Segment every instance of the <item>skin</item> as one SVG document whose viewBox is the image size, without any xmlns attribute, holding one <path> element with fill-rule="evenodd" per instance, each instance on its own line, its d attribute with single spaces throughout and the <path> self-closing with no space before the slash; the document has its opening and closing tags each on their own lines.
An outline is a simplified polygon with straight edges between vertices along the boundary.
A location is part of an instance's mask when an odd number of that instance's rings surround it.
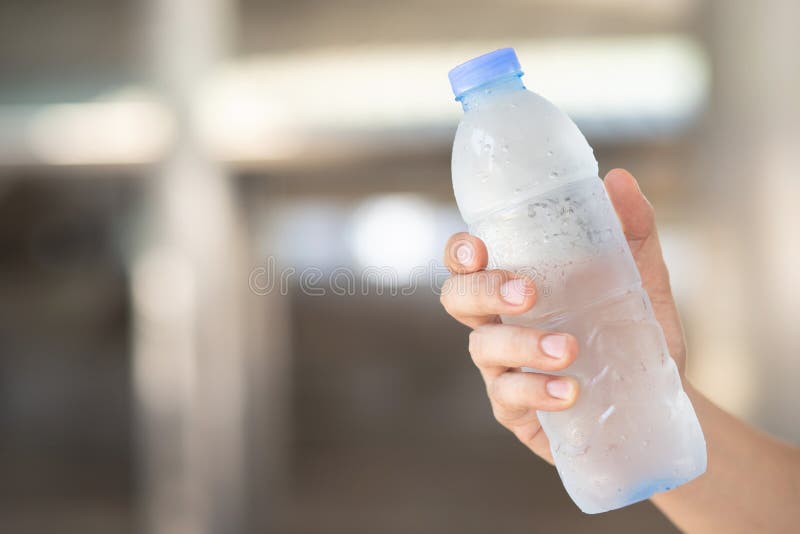
<svg viewBox="0 0 800 534">
<path fill-rule="evenodd" d="M 708 469 L 704 475 L 674 490 L 653 496 L 651 500 L 679 529 L 691 533 L 709 533 L 796 532 L 800 521 L 800 450 L 756 431 L 715 405 L 695 389 L 685 377 L 687 350 L 656 228 L 653 209 L 642 193 L 634 177 L 625 170 L 615 169 L 608 173 L 604 181 L 607 192 L 619 218 L 656 316 L 664 331 L 671 355 L 676 361 L 686 391 L 692 401 L 704 431 L 708 449 Z M 500 324 L 499 314 L 520 314 L 531 309 L 536 303 L 536 289 L 533 281 L 506 271 L 486 269 L 488 258 L 486 248 L 480 239 L 461 232 L 451 237 L 445 248 L 445 262 L 452 275 L 442 288 L 441 303 L 449 314 L 472 329 L 469 339 L 469 351 L 484 380 L 495 419 L 533 452 L 552 464 L 549 442 L 537 419 L 537 410 L 552 411 L 570 408 L 579 394 L 578 382 L 574 378 L 522 372 L 518 369 L 524 366 L 546 371 L 565 370 L 579 356 L 577 340 L 567 333 L 545 332 L 532 328 Z M 457 290 L 466 287 L 471 291 Z"/>
</svg>

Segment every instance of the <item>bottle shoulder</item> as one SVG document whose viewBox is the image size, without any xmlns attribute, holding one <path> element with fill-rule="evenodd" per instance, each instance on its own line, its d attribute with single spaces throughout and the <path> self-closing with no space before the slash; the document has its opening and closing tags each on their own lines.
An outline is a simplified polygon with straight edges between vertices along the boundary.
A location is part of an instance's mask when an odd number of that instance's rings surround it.
<svg viewBox="0 0 800 534">
<path fill-rule="evenodd" d="M 456 142 L 464 142 L 475 137 L 477 131 L 495 140 L 503 138 L 525 145 L 528 150 L 540 149 L 543 155 L 548 155 L 547 151 L 562 146 L 577 150 L 587 149 L 591 154 L 591 149 L 580 131 L 572 120 L 561 110 L 540 95 L 527 90 L 521 90 L 485 99 L 464 113 L 456 132 Z"/>
<path fill-rule="evenodd" d="M 463 217 L 468 221 L 489 209 L 494 209 L 515 201 L 526 190 L 547 188 L 597 175 L 598 167 L 591 148 L 577 127 L 568 116 L 547 100 L 529 91 L 517 91 L 484 100 L 466 112 L 456 132 L 451 162 L 454 192 Z"/>
</svg>

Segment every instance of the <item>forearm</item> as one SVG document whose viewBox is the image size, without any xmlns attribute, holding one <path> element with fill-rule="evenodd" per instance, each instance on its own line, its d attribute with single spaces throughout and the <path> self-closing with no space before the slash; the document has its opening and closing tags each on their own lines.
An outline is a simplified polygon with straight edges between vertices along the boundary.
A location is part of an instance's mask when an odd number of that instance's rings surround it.
<svg viewBox="0 0 800 534">
<path fill-rule="evenodd" d="M 797 506 L 800 501 L 800 453 L 798 449 L 774 439 L 759 432 L 727 413 L 689 386 L 687 390 L 703 427 L 708 449 L 708 468 L 706 473 L 693 481 L 669 492 L 658 494 L 652 498 L 653 503 L 682 530 L 690 534 L 751 532 L 791 532 L 800 519 Z"/>
</svg>

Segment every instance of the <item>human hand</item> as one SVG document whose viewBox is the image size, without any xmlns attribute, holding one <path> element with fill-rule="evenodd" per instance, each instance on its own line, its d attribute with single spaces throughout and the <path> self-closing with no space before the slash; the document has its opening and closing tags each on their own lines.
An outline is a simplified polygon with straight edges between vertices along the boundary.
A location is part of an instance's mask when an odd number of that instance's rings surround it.
<svg viewBox="0 0 800 534">
<path fill-rule="evenodd" d="M 577 381 L 573 377 L 521 372 L 519 367 L 531 367 L 545 372 L 565 370 L 578 357 L 578 342 L 573 336 L 563 333 L 542 331 L 535 328 L 501 324 L 499 315 L 518 315 L 530 310 L 536 302 L 536 289 L 533 281 L 507 271 L 486 269 L 488 259 L 486 247 L 481 240 L 466 233 L 459 233 L 451 237 L 445 248 L 445 263 L 452 274 L 442 288 L 441 302 L 447 312 L 457 320 L 473 329 L 469 339 L 469 351 L 484 380 L 495 418 L 536 454 L 552 463 L 549 442 L 538 421 L 537 410 L 550 411 L 563 410 L 573 405 L 579 393 Z M 642 279 L 643 286 L 650 298 L 656 318 L 662 326 L 670 353 L 684 378 L 686 351 L 680 320 L 671 291 L 668 272 L 663 257 L 655 225 L 653 208 L 641 192 L 634 177 L 625 170 L 615 169 L 606 174 L 605 187 L 619 219 Z"/>
</svg>

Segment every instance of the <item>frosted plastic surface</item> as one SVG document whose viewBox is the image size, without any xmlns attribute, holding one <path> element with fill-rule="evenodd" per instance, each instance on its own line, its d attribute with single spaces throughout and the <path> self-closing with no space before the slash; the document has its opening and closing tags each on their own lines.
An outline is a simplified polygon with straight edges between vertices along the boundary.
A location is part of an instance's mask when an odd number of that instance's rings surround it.
<svg viewBox="0 0 800 534">
<path fill-rule="evenodd" d="M 683 389 L 675 363 L 671 357 L 616 216 L 600 180 L 592 150 L 574 123 L 551 103 L 512 81 L 509 87 L 489 88 L 472 98 L 457 131 L 453 149 L 452 169 L 454 189 L 459 208 L 472 233 L 487 243 L 491 267 L 521 272 L 536 280 L 539 297 L 534 309 L 522 316 L 503 317 L 504 322 L 572 333 L 580 342 L 579 359 L 564 372 L 579 379 L 582 391 L 575 406 L 563 412 L 538 412 L 559 473 L 568 494 L 585 513 L 597 513 L 625 506 L 689 481 L 706 471 L 706 450 L 703 434 L 692 406 Z"/>
</svg>

